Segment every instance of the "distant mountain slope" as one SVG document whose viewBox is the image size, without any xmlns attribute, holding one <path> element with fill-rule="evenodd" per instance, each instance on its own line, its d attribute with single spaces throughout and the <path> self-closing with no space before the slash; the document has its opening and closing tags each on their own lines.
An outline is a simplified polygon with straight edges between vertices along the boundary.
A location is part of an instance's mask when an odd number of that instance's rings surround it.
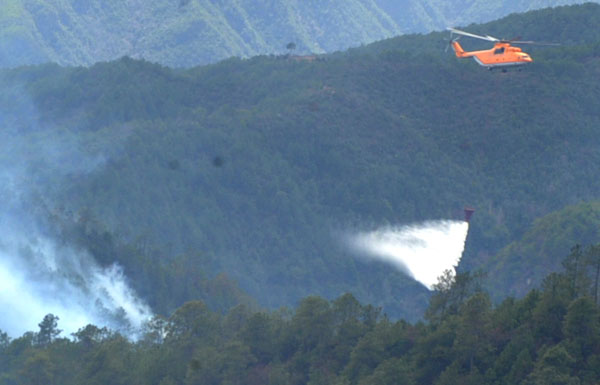
<svg viewBox="0 0 600 385">
<path fill-rule="evenodd" d="M 447 26 L 468 25 L 466 24 L 487 22 L 498 19 L 512 13 L 520 13 L 543 8 L 586 3 L 587 1 L 575 0 L 577 1 L 563 0 L 541 0 L 519 1 L 510 0 L 500 1 L 478 0 L 432 0 L 428 2 L 416 2 L 425 11 L 420 13 L 425 13 L 430 14 L 434 27 L 423 31 L 442 29 Z M 405 14 L 397 2 L 392 0 L 378 0 L 378 4 L 396 21 Z"/>
<path fill-rule="evenodd" d="M 25 185 L 34 212 L 46 207 L 50 217 L 80 222 L 86 232 L 99 229 L 121 241 L 160 247 L 162 260 L 186 280 L 195 281 L 186 268 L 177 264 L 179 256 L 212 274 L 225 271 L 264 306 L 294 305 L 299 298 L 315 293 L 332 298 L 349 290 L 362 300 L 383 307 L 388 314 L 416 319 L 426 306 L 427 290 L 387 265 L 365 262 L 346 251 L 337 235 L 345 231 L 434 219 L 459 218 L 464 204 L 476 206 L 462 268 L 485 266 L 504 246 L 521 238 L 536 218 L 578 202 L 599 200 L 600 128 L 600 42 L 596 39 L 600 17 L 600 5 L 586 5 L 514 15 L 475 29 L 492 29 L 497 36 L 510 36 L 515 26 L 527 37 L 551 29 L 574 46 L 534 49 L 534 63 L 522 71 L 488 72 L 472 61 L 460 61 L 444 50 L 441 34 L 401 37 L 312 60 L 267 56 L 247 60 L 233 59 L 207 66 L 178 71 L 128 58 L 84 68 L 65 68 L 49 65 L 0 71 L 0 121 L 4 127 L 0 160 L 7 168 L 22 156 L 28 161 L 3 186 Z"/>
<path fill-rule="evenodd" d="M 424 1 L 356 0 L 312 1 L 282 0 L 274 2 L 258 2 L 250 0 L 159 0 L 150 2 L 138 0 L 121 1 L 113 0 L 9 0 L 0 2 L 0 67 L 7 67 L 51 61 L 64 65 L 87 65 L 100 61 L 112 60 L 126 55 L 177 67 L 186 67 L 213 62 L 232 56 L 248 57 L 263 54 L 282 54 L 290 42 L 296 43 L 296 53 L 321 53 L 344 49 L 409 32 L 420 32 L 443 29 L 447 26 L 494 19 L 510 13 L 580 1 L 551 0 L 517 3 L 506 1 L 490 4 L 486 1 Z"/>
<path fill-rule="evenodd" d="M 174 66 L 190 66 L 211 62 L 232 56 L 247 56 L 285 52 L 287 43 L 294 42 L 298 52 L 326 52 L 373 41 L 402 33 L 394 21 L 377 7 L 373 0 L 338 0 L 325 2 L 285 0 L 273 2 L 259 2 L 247 0 L 162 0 L 154 1 L 54 0 L 50 1 L 29 0 L 9 2 L 0 6 L 1 66 L 10 66 L 48 61 L 73 65 L 82 64 L 86 65 L 127 55 Z"/>
<path fill-rule="evenodd" d="M 485 264 L 484 269 L 489 272 L 488 278 L 490 291 L 496 298 L 500 298 L 504 295 L 523 296 L 533 287 L 538 286 L 547 273 L 561 270 L 561 262 L 569 253 L 572 247 L 578 244 L 584 247 L 600 242 L 600 202 L 596 201 L 570 206 L 537 219 L 526 233 L 518 240 L 505 247 L 492 259 Z"/>
</svg>

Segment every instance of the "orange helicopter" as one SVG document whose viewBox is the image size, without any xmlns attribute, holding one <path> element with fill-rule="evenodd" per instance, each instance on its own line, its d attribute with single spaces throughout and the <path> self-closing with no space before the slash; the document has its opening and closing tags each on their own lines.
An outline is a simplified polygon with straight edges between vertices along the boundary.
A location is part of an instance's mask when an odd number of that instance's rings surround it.
<svg viewBox="0 0 600 385">
<path fill-rule="evenodd" d="M 511 44 L 524 44 L 547 45 L 560 45 L 553 43 L 540 43 L 532 41 L 520 41 L 516 39 L 506 40 L 499 39 L 488 35 L 482 36 L 463 31 L 453 28 L 447 28 L 451 33 L 451 44 L 458 58 L 462 58 L 473 57 L 476 62 L 490 70 L 500 67 L 505 71 L 507 67 L 519 66 L 534 62 L 528 53 L 523 52 L 521 48 L 512 46 Z M 493 48 L 486 50 L 472 51 L 468 52 L 464 50 L 458 41 L 460 36 L 452 40 L 453 34 L 461 35 L 493 42 L 495 43 Z"/>
</svg>

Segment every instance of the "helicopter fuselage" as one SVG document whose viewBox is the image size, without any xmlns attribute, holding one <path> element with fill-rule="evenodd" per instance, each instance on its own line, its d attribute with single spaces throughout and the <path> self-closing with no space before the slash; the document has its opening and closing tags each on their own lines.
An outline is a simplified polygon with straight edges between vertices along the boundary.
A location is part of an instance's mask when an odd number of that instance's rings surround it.
<svg viewBox="0 0 600 385">
<path fill-rule="evenodd" d="M 513 46 L 506 42 L 497 42 L 492 49 L 475 51 L 465 51 L 458 41 L 453 41 L 452 46 L 458 58 L 464 58 L 471 57 L 479 64 L 490 69 L 497 67 L 506 67 L 524 65 L 533 62 L 532 58 L 527 53 L 523 52 L 521 48 Z"/>
</svg>

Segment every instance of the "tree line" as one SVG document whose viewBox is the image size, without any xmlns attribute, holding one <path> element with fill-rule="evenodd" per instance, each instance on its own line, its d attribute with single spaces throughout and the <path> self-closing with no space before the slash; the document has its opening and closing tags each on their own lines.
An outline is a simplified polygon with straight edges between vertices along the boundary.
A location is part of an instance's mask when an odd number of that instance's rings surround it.
<svg viewBox="0 0 600 385">
<path fill-rule="evenodd" d="M 598 293 L 600 270 L 600 244 L 584 248 L 577 245 L 564 260 L 562 272 L 548 275 L 540 287 L 532 290 L 523 299 L 509 298 L 494 306 L 488 294 L 482 290 L 485 275 L 477 273 L 446 274 L 439 279 L 424 320 L 414 323 L 392 320 L 377 307 L 361 304 L 349 293 L 331 301 L 316 296 L 305 297 L 294 310 L 285 308 L 274 311 L 258 311 L 239 304 L 224 314 L 211 311 L 203 301 L 189 301 L 167 318 L 158 315 L 147 324 L 137 340 L 131 340 L 113 331 L 89 324 L 68 337 L 61 336 L 59 316 L 49 314 L 39 323 L 39 330 L 13 339 L 0 333 L 0 384 L 197 384 L 394 384 L 545 384 L 596 384 L 600 379 L 600 311 Z"/>
</svg>

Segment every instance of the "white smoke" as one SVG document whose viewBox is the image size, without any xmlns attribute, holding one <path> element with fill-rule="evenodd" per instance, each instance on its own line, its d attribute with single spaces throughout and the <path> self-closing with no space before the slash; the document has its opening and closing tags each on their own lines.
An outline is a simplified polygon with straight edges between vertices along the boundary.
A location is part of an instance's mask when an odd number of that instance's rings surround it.
<svg viewBox="0 0 600 385">
<path fill-rule="evenodd" d="M 387 262 L 403 271 L 430 289 L 445 270 L 452 270 L 457 266 L 463 252 L 468 231 L 468 223 L 463 221 L 438 220 L 440 221 L 430 221 L 420 224 L 395 227 L 385 227 L 373 231 L 356 233 L 349 236 L 348 242 L 352 249 L 367 257 Z"/>
<path fill-rule="evenodd" d="M 59 317 L 58 327 L 63 330 L 62 336 L 67 336 L 90 324 L 101 327 L 106 326 L 135 338 L 137 330 L 152 316 L 150 308 L 139 298 L 129 286 L 121 268 L 117 265 L 101 267 L 87 251 L 65 243 L 66 239 L 55 239 L 61 231 L 47 231 L 55 224 L 46 217 L 56 212 L 54 200 L 63 189 L 71 188 L 72 182 L 103 169 L 108 158 L 114 157 L 119 149 L 118 141 L 123 139 L 118 130 L 100 135 L 92 135 L 84 131 L 60 129 L 41 124 L 35 115 L 35 107 L 17 88 L 18 95 L 9 99 L 17 101 L 10 109 L 0 106 L 0 122 L 6 125 L 0 131 L 0 306 L 2 310 L 0 329 L 14 338 L 29 330 L 35 332 L 45 315 L 51 313 Z M 106 137 L 106 144 L 99 141 Z"/>
<path fill-rule="evenodd" d="M 37 331 L 37 325 L 47 314 L 51 313 L 59 317 L 59 327 L 67 335 L 89 324 L 108 327 L 134 337 L 136 332 L 152 315 L 150 308 L 138 298 L 128 284 L 120 267 L 114 264 L 103 268 L 85 251 L 59 242 L 40 231 L 32 218 L 27 218 L 28 213 L 12 208 L 8 210 L 23 214 L 25 218 L 3 213 L 0 223 L 0 306 L 2 313 L 0 320 L 0 329 L 12 336 L 18 336 L 27 331 Z"/>
<path fill-rule="evenodd" d="M 3 315 L 0 319 L 0 328 L 12 336 L 17 336 L 27 331 L 37 331 L 37 325 L 49 312 L 59 317 L 59 327 L 68 335 L 90 323 L 101 326 L 106 326 L 125 332 L 138 330 L 151 316 L 151 310 L 138 299 L 128 286 L 120 269 L 115 265 L 103 269 L 85 252 L 76 252 L 68 247 L 59 247 L 54 242 L 39 236 L 25 238 L 13 234 L 11 242 L 0 245 L 0 306 L 3 310 Z"/>
</svg>

